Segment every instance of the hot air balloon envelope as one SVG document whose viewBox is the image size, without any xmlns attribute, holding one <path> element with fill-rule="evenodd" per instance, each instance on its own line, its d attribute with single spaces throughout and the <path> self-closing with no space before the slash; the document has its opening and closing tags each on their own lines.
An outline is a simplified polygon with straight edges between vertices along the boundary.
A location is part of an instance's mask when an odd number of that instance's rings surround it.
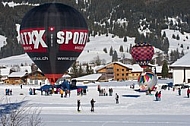
<svg viewBox="0 0 190 126">
<path fill-rule="evenodd" d="M 34 62 L 41 70 L 53 85 L 57 79 L 61 77 L 78 57 L 83 50 L 88 39 L 88 29 L 87 24 L 83 16 L 75 9 L 69 6 L 59 3 L 48 3 L 35 7 L 28 12 L 24 17 L 22 21 L 20 29 L 21 43 L 25 51 Z"/>
<path fill-rule="evenodd" d="M 133 58 L 142 68 L 146 67 L 152 58 L 154 54 L 154 49 L 152 45 L 146 43 L 142 43 L 140 44 L 136 44 L 136 45 L 132 47 L 131 54 Z"/>
<path fill-rule="evenodd" d="M 151 72 L 145 72 L 141 73 L 141 74 L 138 79 L 138 83 L 140 88 L 140 90 L 148 90 L 149 88 L 152 89 L 153 89 L 153 88 L 157 83 L 157 78 L 156 74 L 155 74 Z"/>
</svg>

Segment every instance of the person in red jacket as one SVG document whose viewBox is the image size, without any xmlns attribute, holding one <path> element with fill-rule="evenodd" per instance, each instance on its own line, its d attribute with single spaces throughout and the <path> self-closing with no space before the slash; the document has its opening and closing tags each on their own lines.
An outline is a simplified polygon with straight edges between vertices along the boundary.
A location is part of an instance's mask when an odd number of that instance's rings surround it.
<svg viewBox="0 0 190 126">
<path fill-rule="evenodd" d="M 158 96 L 158 101 L 161 101 L 161 91 L 159 91 Z"/>
<path fill-rule="evenodd" d="M 187 92 L 187 97 L 189 98 L 190 93 L 190 89 L 188 87 Z"/>
</svg>

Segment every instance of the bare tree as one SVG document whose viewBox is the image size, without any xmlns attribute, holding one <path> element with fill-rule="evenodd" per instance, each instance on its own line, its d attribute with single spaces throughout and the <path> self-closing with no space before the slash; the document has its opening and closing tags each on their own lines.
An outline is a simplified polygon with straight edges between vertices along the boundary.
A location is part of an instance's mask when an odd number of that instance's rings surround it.
<svg viewBox="0 0 190 126">
<path fill-rule="evenodd" d="M 28 102 L 24 100 L 20 101 L 22 102 L 17 102 L 11 103 L 9 99 L 7 97 L 5 98 L 1 98 L 0 100 L 1 104 L 0 113 L 0 126 L 24 126 L 22 125 L 29 126 L 40 126 L 42 125 L 42 121 L 40 116 L 41 110 L 40 108 L 33 108 L 31 104 L 28 104 Z"/>
</svg>

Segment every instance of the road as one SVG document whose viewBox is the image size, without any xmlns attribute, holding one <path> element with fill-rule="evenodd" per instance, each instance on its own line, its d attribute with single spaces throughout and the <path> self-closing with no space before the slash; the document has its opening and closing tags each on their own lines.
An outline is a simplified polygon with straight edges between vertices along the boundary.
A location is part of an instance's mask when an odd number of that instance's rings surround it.
<svg viewBox="0 0 190 126">
<path fill-rule="evenodd" d="M 189 118 L 190 116 L 188 115 L 80 115 L 80 113 L 77 115 L 41 115 L 43 122 L 44 126 L 54 126 L 52 125 L 59 126 L 103 126 L 189 126 L 190 122 Z"/>
</svg>

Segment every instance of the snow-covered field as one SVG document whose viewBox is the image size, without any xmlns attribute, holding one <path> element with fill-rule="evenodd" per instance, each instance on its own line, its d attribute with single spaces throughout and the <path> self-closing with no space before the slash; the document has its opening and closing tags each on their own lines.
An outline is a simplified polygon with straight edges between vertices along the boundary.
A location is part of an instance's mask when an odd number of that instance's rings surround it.
<svg viewBox="0 0 190 126">
<path fill-rule="evenodd" d="M 186 89 L 182 89 L 182 95 L 178 96 L 177 90 L 173 91 L 172 89 L 169 90 L 157 89 L 162 91 L 162 97 L 161 101 L 156 101 L 154 96 L 155 92 L 152 92 L 152 95 L 147 95 L 144 93 L 135 91 L 128 86 L 129 85 L 136 82 L 129 81 L 125 82 L 111 82 L 97 83 L 88 85 L 88 90 L 87 95 L 77 96 L 76 90 L 71 91 L 71 96 L 66 98 L 61 98 L 59 94 L 54 94 L 50 96 L 41 95 L 39 91 L 36 91 L 38 95 L 29 95 L 28 91 L 30 87 L 31 88 L 36 88 L 40 86 L 24 85 L 22 90 L 19 85 L 15 86 L 11 85 L 0 85 L 0 97 L 4 98 L 7 97 L 13 103 L 15 102 L 26 101 L 30 104 L 35 108 L 40 108 L 41 110 L 40 116 L 42 117 L 42 121 L 44 126 L 53 126 L 51 125 L 60 126 L 66 125 L 71 126 L 81 126 L 85 125 L 96 126 L 138 126 L 175 126 L 189 126 L 190 120 L 189 121 L 190 113 L 190 98 L 187 98 L 186 93 Z M 109 88 L 113 88 L 114 93 L 113 96 L 99 96 L 97 89 L 97 84 L 100 84 L 102 89 L 106 88 L 107 93 Z M 95 105 L 95 112 L 92 113 L 90 110 L 90 101 L 93 97 L 96 102 Z M 4 90 L 8 88 L 13 90 L 13 96 L 5 96 Z M 76 103 L 79 98 L 81 101 L 81 112 L 77 112 L 77 107 Z M 118 93 L 120 97 L 119 100 L 119 104 L 115 104 L 115 93 Z M 140 97 L 124 97 L 124 95 L 140 95 Z M 20 95 L 21 92 L 25 95 Z M 164 82 L 159 82 L 160 83 L 166 83 Z M 0 109 L 5 109 L 4 107 Z"/>
</svg>

